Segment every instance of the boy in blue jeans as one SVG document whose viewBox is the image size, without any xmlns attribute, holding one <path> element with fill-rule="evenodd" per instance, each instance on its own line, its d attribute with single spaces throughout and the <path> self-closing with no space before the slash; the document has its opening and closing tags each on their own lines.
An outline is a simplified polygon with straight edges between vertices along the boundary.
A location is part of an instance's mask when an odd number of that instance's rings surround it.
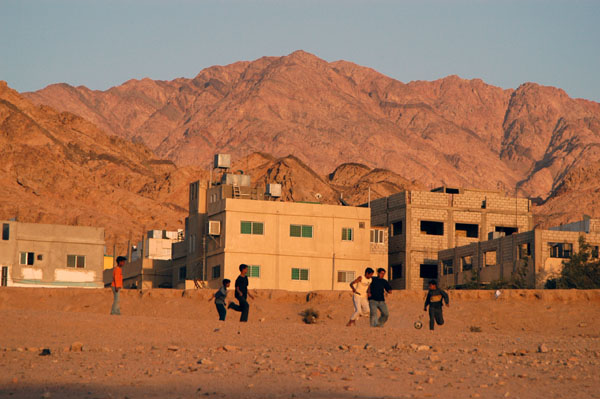
<svg viewBox="0 0 600 399">
<path fill-rule="evenodd" d="M 429 291 L 428 291 L 424 307 L 425 312 L 429 306 L 430 323 L 429 324 L 431 332 L 432 330 L 433 332 L 435 324 L 442 325 L 444 324 L 443 314 L 442 309 L 444 301 L 447 307 L 449 307 L 449 298 L 447 293 L 443 290 L 438 288 L 436 280 L 430 280 L 429 283 Z"/>
<path fill-rule="evenodd" d="M 222 287 L 209 298 L 210 302 L 214 297 L 214 301 L 219 315 L 219 321 L 225 321 L 227 311 L 225 301 L 227 294 L 227 290 L 230 285 L 230 279 L 224 279 L 222 283 L 223 283 Z"/>
</svg>

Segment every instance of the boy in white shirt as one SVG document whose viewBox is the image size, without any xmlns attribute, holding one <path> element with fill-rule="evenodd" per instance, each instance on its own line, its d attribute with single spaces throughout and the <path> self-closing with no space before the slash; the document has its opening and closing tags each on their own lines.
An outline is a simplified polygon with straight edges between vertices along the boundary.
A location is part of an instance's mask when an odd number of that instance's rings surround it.
<svg viewBox="0 0 600 399">
<path fill-rule="evenodd" d="M 355 311 L 346 326 L 351 326 L 356 324 L 356 320 L 362 315 L 365 316 L 369 315 L 370 310 L 369 305 L 369 300 L 367 292 L 369 286 L 371 282 L 374 271 L 371 267 L 365 269 L 364 276 L 360 276 L 350 283 L 350 286 L 353 292 L 353 300 Z"/>
</svg>

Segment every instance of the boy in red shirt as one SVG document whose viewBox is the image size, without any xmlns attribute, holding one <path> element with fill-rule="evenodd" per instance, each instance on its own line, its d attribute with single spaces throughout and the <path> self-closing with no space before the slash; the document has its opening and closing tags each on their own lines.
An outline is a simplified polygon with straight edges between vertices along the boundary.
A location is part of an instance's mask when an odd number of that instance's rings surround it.
<svg viewBox="0 0 600 399">
<path fill-rule="evenodd" d="M 119 295 L 120 291 L 123 287 L 122 267 L 128 259 L 122 256 L 118 256 L 116 260 L 117 265 L 113 269 L 113 279 L 111 284 L 111 288 L 113 292 L 114 296 L 113 304 L 111 311 L 111 315 L 120 315 L 120 306 Z"/>
</svg>

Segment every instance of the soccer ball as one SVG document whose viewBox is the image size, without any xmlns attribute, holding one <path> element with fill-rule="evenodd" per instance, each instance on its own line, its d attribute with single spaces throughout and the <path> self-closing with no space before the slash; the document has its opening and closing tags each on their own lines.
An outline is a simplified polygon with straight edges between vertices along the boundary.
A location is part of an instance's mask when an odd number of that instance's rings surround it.
<svg viewBox="0 0 600 399">
<path fill-rule="evenodd" d="M 417 329 L 421 329 L 423 325 L 421 321 L 416 321 L 414 324 L 414 328 Z"/>
</svg>

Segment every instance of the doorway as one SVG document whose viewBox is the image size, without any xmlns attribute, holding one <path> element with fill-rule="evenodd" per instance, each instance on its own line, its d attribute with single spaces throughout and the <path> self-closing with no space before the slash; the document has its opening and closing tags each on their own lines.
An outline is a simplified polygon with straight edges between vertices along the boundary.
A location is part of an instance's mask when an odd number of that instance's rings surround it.
<svg viewBox="0 0 600 399">
<path fill-rule="evenodd" d="M 8 284 L 8 266 L 2 266 L 1 273 L 0 287 L 1 286 L 6 287 Z"/>
</svg>

